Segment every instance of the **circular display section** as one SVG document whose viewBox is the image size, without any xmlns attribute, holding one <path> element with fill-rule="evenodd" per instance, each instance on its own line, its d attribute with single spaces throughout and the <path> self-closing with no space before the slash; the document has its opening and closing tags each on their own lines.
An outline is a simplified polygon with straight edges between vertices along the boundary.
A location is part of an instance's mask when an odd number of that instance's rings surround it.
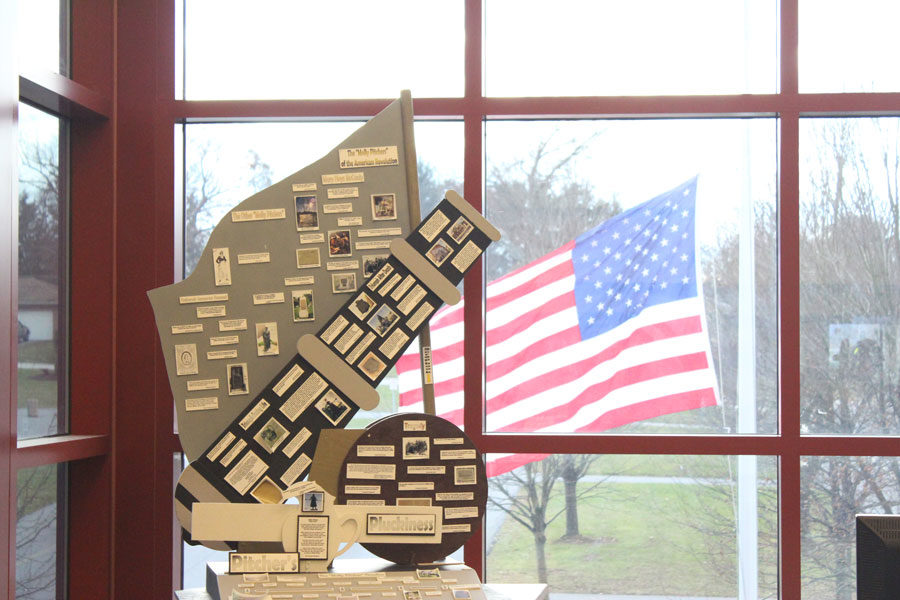
<svg viewBox="0 0 900 600">
<path fill-rule="evenodd" d="M 487 495 L 487 483 L 483 458 L 473 443 L 456 425 L 440 417 L 417 413 L 392 415 L 372 423 L 350 448 L 340 471 L 337 503 L 371 507 L 374 515 L 378 506 L 439 506 L 443 508 L 442 541 L 436 544 L 386 543 L 362 543 L 364 547 L 375 555 L 398 564 L 418 564 L 438 561 L 460 548 L 476 529 L 485 510 Z"/>
</svg>

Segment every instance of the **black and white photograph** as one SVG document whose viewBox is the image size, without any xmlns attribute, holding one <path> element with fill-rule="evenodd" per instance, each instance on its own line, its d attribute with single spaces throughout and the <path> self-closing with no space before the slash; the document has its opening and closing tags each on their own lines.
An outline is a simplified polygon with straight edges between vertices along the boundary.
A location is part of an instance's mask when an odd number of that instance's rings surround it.
<svg viewBox="0 0 900 600">
<path fill-rule="evenodd" d="M 380 375 L 385 368 L 385 363 L 372 352 L 370 351 L 359 364 L 360 369 L 371 379 L 374 380 Z"/>
<path fill-rule="evenodd" d="M 331 273 L 332 283 L 332 293 L 354 293 L 357 289 L 357 273 Z"/>
<path fill-rule="evenodd" d="M 313 290 L 307 289 L 305 290 L 294 290 L 291 292 L 292 298 L 292 313 L 294 322 L 300 322 L 311 321 L 315 320 L 313 298 Z"/>
<path fill-rule="evenodd" d="M 453 590 L 453 600 L 471 600 L 471 595 L 468 590 Z"/>
<path fill-rule="evenodd" d="M 312 491 L 306 492 L 302 495 L 302 512 L 324 512 L 324 492 L 318 491 Z"/>
<path fill-rule="evenodd" d="M 416 574 L 418 579 L 433 580 L 437 580 L 441 579 L 440 572 L 436 567 L 432 569 L 417 569 Z"/>
<path fill-rule="evenodd" d="M 398 321 L 399 317 L 388 305 L 383 304 L 369 320 L 368 324 L 378 335 L 383 337 Z"/>
<path fill-rule="evenodd" d="M 283 426 L 274 416 L 266 423 L 254 437 L 254 440 L 268 452 L 272 454 L 288 435 L 288 429 Z"/>
<path fill-rule="evenodd" d="M 349 229 L 342 229 L 328 232 L 328 249 L 330 258 L 351 256 L 352 252 L 351 243 L 351 233 Z"/>
<path fill-rule="evenodd" d="M 350 310 L 355 316 L 361 320 L 365 319 L 375 306 L 375 301 L 370 298 L 364 291 L 350 304 Z"/>
<path fill-rule="evenodd" d="M 176 371 L 177 375 L 190 375 L 198 373 L 198 368 L 197 349 L 196 344 L 177 344 L 175 347 Z"/>
<path fill-rule="evenodd" d="M 368 278 L 377 272 L 387 261 L 389 257 L 389 254 L 380 254 L 376 255 L 371 255 L 363 256 L 363 274 L 365 278 Z"/>
<path fill-rule="evenodd" d="M 403 460 L 413 460 L 428 459 L 430 456 L 430 437 L 402 437 Z"/>
<path fill-rule="evenodd" d="M 258 356 L 274 356 L 279 354 L 278 334 L 276 322 L 267 322 L 265 323 L 256 323 L 255 327 L 257 351 Z"/>
<path fill-rule="evenodd" d="M 317 199 L 315 195 L 294 196 L 296 211 L 296 217 L 297 231 L 303 231 L 316 230 L 319 226 L 318 222 Z"/>
<path fill-rule="evenodd" d="M 427 251 L 426 256 L 437 266 L 439 266 L 452 254 L 453 250 L 445 240 L 439 238 L 432 247 Z"/>
<path fill-rule="evenodd" d="M 337 425 L 348 412 L 350 407 L 332 390 L 329 390 L 316 402 L 315 406 L 333 425 Z"/>
<path fill-rule="evenodd" d="M 231 285 L 232 282 L 228 248 L 213 248 L 213 254 L 214 278 L 216 286 L 220 286 Z"/>
<path fill-rule="evenodd" d="M 372 214 L 373 220 L 396 220 L 397 216 L 396 201 L 395 194 L 391 193 L 389 194 L 374 194 L 371 196 Z"/>
<path fill-rule="evenodd" d="M 455 485 L 475 485 L 477 481 L 476 474 L 476 465 L 461 465 L 454 467 L 454 481 Z"/>
<path fill-rule="evenodd" d="M 459 217 L 449 229 L 448 234 L 454 242 L 461 243 L 469 234 L 473 229 L 473 225 L 468 220 L 463 217 Z"/>
<path fill-rule="evenodd" d="M 403 595 L 404 593 L 403 600 L 422 600 L 422 596 L 418 590 L 404 590 Z"/>
<path fill-rule="evenodd" d="M 313 268 L 321 266 L 320 252 L 319 248 L 303 248 L 296 250 L 297 264 L 298 269 Z"/>
<path fill-rule="evenodd" d="M 247 368 L 247 363 L 238 363 L 234 364 L 227 364 L 226 369 L 228 389 L 228 395 L 241 395 L 249 393 L 249 382 Z"/>
</svg>

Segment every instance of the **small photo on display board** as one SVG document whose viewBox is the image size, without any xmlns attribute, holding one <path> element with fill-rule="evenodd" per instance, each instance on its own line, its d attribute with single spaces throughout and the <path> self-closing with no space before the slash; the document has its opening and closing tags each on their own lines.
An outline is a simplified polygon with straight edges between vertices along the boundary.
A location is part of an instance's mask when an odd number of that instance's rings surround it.
<svg viewBox="0 0 900 600">
<path fill-rule="evenodd" d="M 349 229 L 343 229 L 328 232 L 328 246 L 330 258 L 351 256 L 352 252 L 351 243 L 351 235 Z"/>
<path fill-rule="evenodd" d="M 337 425 L 341 420 L 349 411 L 349 406 L 336 394 L 332 390 L 328 390 L 316 403 L 316 407 L 333 425 Z"/>
<path fill-rule="evenodd" d="M 332 273 L 332 293 L 354 293 L 357 289 L 357 278 L 356 273 Z"/>
<path fill-rule="evenodd" d="M 428 251 L 426 255 L 436 266 L 439 266 L 452 254 L 453 250 L 443 239 L 439 239 Z"/>
<path fill-rule="evenodd" d="M 291 292 L 292 296 L 292 302 L 293 322 L 299 322 L 312 321 L 315 319 L 313 298 L 313 292 L 310 288 L 306 290 L 295 290 Z"/>
<path fill-rule="evenodd" d="M 372 213 L 373 220 L 397 220 L 397 211 L 395 194 L 391 193 L 389 194 L 375 194 L 371 195 Z"/>
<path fill-rule="evenodd" d="M 258 356 L 274 356 L 279 354 L 277 322 L 267 322 L 265 323 L 259 323 L 255 324 L 257 352 Z"/>
<path fill-rule="evenodd" d="M 363 256 L 363 274 L 365 278 L 368 278 L 379 271 L 389 258 L 389 254 L 380 254 L 378 255 L 373 255 Z"/>
<path fill-rule="evenodd" d="M 314 268 L 322 266 L 321 265 L 320 253 L 319 248 L 305 248 L 296 250 L 297 265 L 298 269 Z"/>
<path fill-rule="evenodd" d="M 318 222 L 317 199 L 315 195 L 295 196 L 297 231 L 317 230 L 319 226 Z"/>
<path fill-rule="evenodd" d="M 241 395 L 249 393 L 249 380 L 247 370 L 247 363 L 239 363 L 235 364 L 227 364 L 226 371 L 229 395 Z"/>
<path fill-rule="evenodd" d="M 316 491 L 312 491 L 308 492 L 305 492 L 302 497 L 302 512 L 324 512 L 324 492 Z"/>
<path fill-rule="evenodd" d="M 383 336 L 397 323 L 399 316 L 386 304 L 381 306 L 373 316 L 369 319 L 368 324 L 379 336 Z"/>
</svg>

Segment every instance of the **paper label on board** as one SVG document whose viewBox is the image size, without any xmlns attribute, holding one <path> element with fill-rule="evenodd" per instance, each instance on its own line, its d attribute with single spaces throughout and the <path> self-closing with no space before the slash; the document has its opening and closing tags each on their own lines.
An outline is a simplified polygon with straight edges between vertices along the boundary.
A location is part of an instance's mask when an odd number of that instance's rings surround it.
<svg viewBox="0 0 900 600">
<path fill-rule="evenodd" d="M 299 556 L 304 560 L 328 560 L 329 517 L 325 516 L 299 516 L 297 531 L 297 548 Z"/>
<path fill-rule="evenodd" d="M 411 465 L 407 467 L 407 475 L 429 475 L 446 474 L 446 467 L 443 465 Z"/>
<path fill-rule="evenodd" d="M 259 252 L 257 253 L 238 254 L 238 264 L 249 264 L 270 263 L 270 252 Z"/>
<path fill-rule="evenodd" d="M 175 325 L 171 326 L 171 334 L 176 335 L 182 334 L 197 333 L 203 333 L 203 324 L 186 324 L 184 325 Z"/>
<path fill-rule="evenodd" d="M 284 285 L 287 286 L 312 285 L 315 283 L 315 276 L 299 276 L 297 277 L 284 277 Z"/>
<path fill-rule="evenodd" d="M 459 272 L 465 272 L 471 265 L 481 254 L 482 250 L 470 240 L 456 255 L 451 261 L 451 263 Z"/>
<path fill-rule="evenodd" d="M 179 296 L 179 304 L 203 303 L 208 302 L 220 302 L 228 300 L 228 293 L 217 293 L 215 294 L 196 295 L 184 296 Z"/>
<path fill-rule="evenodd" d="M 427 431 L 427 421 L 423 420 L 403 420 L 403 431 Z"/>
<path fill-rule="evenodd" d="M 239 423 L 242 429 L 246 430 L 269 408 L 270 404 L 264 399 L 260 399 L 260 401 L 243 417 Z"/>
<path fill-rule="evenodd" d="M 367 287 L 373 291 L 384 282 L 387 278 L 394 270 L 393 266 L 388 263 L 385 263 L 380 270 L 370 277 Z"/>
<path fill-rule="evenodd" d="M 478 517 L 478 507 L 444 507 L 444 519 L 451 519 L 474 518 Z"/>
<path fill-rule="evenodd" d="M 283 219 L 287 216 L 284 208 L 274 208 L 272 209 L 263 209 L 236 211 L 231 212 L 232 222 L 242 222 L 259 221 Z"/>
<path fill-rule="evenodd" d="M 232 432 L 227 432 L 214 447 L 207 453 L 207 457 L 211 462 L 216 460 L 221 454 L 236 438 L 236 437 Z"/>
<path fill-rule="evenodd" d="M 284 414 L 293 422 L 305 410 L 309 407 L 312 403 L 328 386 L 321 376 L 314 372 L 310 376 L 284 403 L 279 409 Z"/>
<path fill-rule="evenodd" d="M 250 449 L 244 456 L 225 477 L 225 481 L 231 485 L 239 494 L 244 495 L 263 475 L 269 466 Z"/>
<path fill-rule="evenodd" d="M 284 302 L 284 292 L 273 292 L 271 293 L 265 293 L 253 294 L 253 305 L 259 305 L 280 303 Z"/>
<path fill-rule="evenodd" d="M 319 337 L 327 344 L 331 344 L 337 336 L 350 323 L 345 317 L 338 315 L 325 331 Z"/>
<path fill-rule="evenodd" d="M 366 533 L 370 535 L 422 535 L 429 536 L 434 535 L 437 523 L 435 515 L 415 514 L 379 514 L 367 513 L 366 518 Z"/>
<path fill-rule="evenodd" d="M 440 492 L 435 494 L 435 501 L 470 501 L 474 500 L 474 492 Z"/>
<path fill-rule="evenodd" d="M 220 351 L 210 351 L 206 353 L 207 359 L 210 360 L 220 360 L 224 359 L 237 358 L 237 350 L 222 350 Z"/>
<path fill-rule="evenodd" d="M 396 465 L 392 464 L 362 463 L 347 463 L 346 476 L 347 479 L 363 479 L 392 480 L 396 479 Z"/>
<path fill-rule="evenodd" d="M 209 338 L 209 344 L 212 346 L 228 345 L 235 344 L 239 343 L 239 335 L 230 335 L 228 336 L 215 336 Z"/>
<path fill-rule="evenodd" d="M 342 261 L 329 261 L 326 265 L 326 271 L 349 270 L 354 270 L 359 269 L 359 260 L 344 260 Z"/>
<path fill-rule="evenodd" d="M 398 303 L 397 309 L 405 315 L 408 315 L 413 308 L 426 296 L 427 292 L 422 286 L 416 284 L 403 300 Z"/>
<path fill-rule="evenodd" d="M 339 149 L 339 168 L 344 169 L 366 167 L 371 167 L 394 166 L 399 165 L 398 146 L 376 146 L 372 147 Z"/>
<path fill-rule="evenodd" d="M 467 523 L 455 524 L 451 524 L 443 523 L 441 529 L 442 533 L 467 533 L 471 532 L 471 525 Z M 480 589 L 480 585 L 479 588 L 472 588 L 475 589 Z"/>
<path fill-rule="evenodd" d="M 282 448 L 282 452 L 291 459 L 298 449 L 311 437 L 311 433 L 308 429 L 304 427 L 284 446 Z"/>
<path fill-rule="evenodd" d="M 293 365 L 291 369 L 286 373 L 278 383 L 273 386 L 273 390 L 280 398 L 286 390 L 304 373 L 303 369 L 298 365 Z"/>
<path fill-rule="evenodd" d="M 321 175 L 323 185 L 331 185 L 357 183 L 361 183 L 365 182 L 365 176 L 364 172 L 354 172 L 350 173 L 326 174 Z"/>
<path fill-rule="evenodd" d="M 230 465 L 233 461 L 247 446 L 247 442 L 242 439 L 238 439 L 234 446 L 224 455 L 220 461 L 221 464 L 226 467 Z"/>
<path fill-rule="evenodd" d="M 449 224 L 450 220 L 442 211 L 436 210 L 426 223 L 423 224 L 419 230 L 420 235 L 430 242 Z"/>
<path fill-rule="evenodd" d="M 198 398 L 185 398 L 185 410 L 189 412 L 197 411 L 212 410 L 218 409 L 218 397 L 202 397 Z"/>
<path fill-rule="evenodd" d="M 398 328 L 379 346 L 379 351 L 391 360 L 397 353 L 409 341 L 409 336 L 405 334 L 402 330 Z"/>
<path fill-rule="evenodd" d="M 337 226 L 342 227 L 361 226 L 363 224 L 362 217 L 339 217 L 337 221 Z"/>
<path fill-rule="evenodd" d="M 346 505 L 351 506 L 385 506 L 386 504 L 385 500 L 381 499 L 347 499 Z"/>
<path fill-rule="evenodd" d="M 411 315 L 407 322 L 407 327 L 412 331 L 416 331 L 419 327 L 434 311 L 434 306 L 426 301 Z"/>
<path fill-rule="evenodd" d="M 411 275 L 407 275 L 403 280 L 403 282 L 395 289 L 391 295 L 391 298 L 395 300 L 399 300 L 412 286 L 415 282 L 415 278 Z"/>
<path fill-rule="evenodd" d="M 297 553 L 246 553 L 232 552 L 228 554 L 229 562 L 229 574 L 248 573 L 273 573 L 277 572 L 296 573 L 299 569 L 299 562 Z"/>
<path fill-rule="evenodd" d="M 361 445 L 363 444 L 357 446 L 357 457 L 391 457 L 395 456 L 395 447 L 392 445 Z"/>
<path fill-rule="evenodd" d="M 359 241 L 355 242 L 355 246 L 356 250 L 366 250 L 385 249 L 389 249 L 391 242 L 388 240 L 379 240 L 375 241 Z"/>
<path fill-rule="evenodd" d="M 401 279 L 400 274 L 394 273 L 388 280 L 378 291 L 377 293 L 382 296 L 386 296 L 397 284 Z"/>
<path fill-rule="evenodd" d="M 312 233 L 308 234 L 299 234 L 299 243 L 303 244 L 324 243 L 325 239 L 324 237 L 324 233 Z"/>
<path fill-rule="evenodd" d="M 403 481 L 397 483 L 398 491 L 428 491 L 434 489 L 434 481 L 410 482 L 401 482 Z"/>
<path fill-rule="evenodd" d="M 352 324 L 337 341 L 334 345 L 335 349 L 342 354 L 345 354 L 349 349 L 363 333 L 363 331 L 357 324 Z"/>
<path fill-rule="evenodd" d="M 220 385 L 219 379 L 204 379 L 200 380 L 191 380 L 187 382 L 187 391 L 198 391 L 219 389 Z"/>
<path fill-rule="evenodd" d="M 350 364 L 354 364 L 360 356 L 376 338 L 375 334 L 368 331 L 364 337 L 351 352 L 347 355 L 345 360 Z"/>
<path fill-rule="evenodd" d="M 344 494 L 369 495 L 377 495 L 381 494 L 381 485 L 359 485 L 347 484 L 344 488 Z"/>
<path fill-rule="evenodd" d="M 204 318 L 221 317 L 226 315 L 226 307 L 223 305 L 214 305 L 216 306 L 196 307 L 196 314 L 197 318 Z"/>
<path fill-rule="evenodd" d="M 432 365 L 431 346 L 423 346 L 421 349 L 421 359 L 423 378 L 424 384 L 433 384 L 433 374 Z"/>
<path fill-rule="evenodd" d="M 477 454 L 475 449 L 460 449 L 456 450 L 440 450 L 440 460 L 473 460 L 477 458 Z"/>
<path fill-rule="evenodd" d="M 402 231 L 400 227 L 385 227 L 381 228 L 370 228 L 357 230 L 357 236 L 360 238 L 386 236 L 397 236 L 402 235 Z"/>
<path fill-rule="evenodd" d="M 332 203 L 330 204 L 323 204 L 323 213 L 326 214 L 353 213 L 353 207 L 352 203 Z"/>
<path fill-rule="evenodd" d="M 317 188 L 317 184 L 314 182 L 310 183 L 292 183 L 292 192 L 298 192 L 315 191 Z"/>
<path fill-rule="evenodd" d="M 286 485 L 291 485 L 301 476 L 307 467 L 311 464 L 311 460 L 305 453 L 301 453 L 298 457 L 285 472 L 281 475 L 280 480 Z"/>
<path fill-rule="evenodd" d="M 460 445 L 464 444 L 464 438 L 460 437 L 456 437 L 452 438 L 434 438 L 432 442 L 435 445 Z"/>
<path fill-rule="evenodd" d="M 327 191 L 327 199 L 334 199 L 359 198 L 359 187 L 338 187 L 336 188 L 329 188 Z"/>
<path fill-rule="evenodd" d="M 218 328 L 220 332 L 232 331 L 247 330 L 247 319 L 229 319 L 227 320 L 222 320 L 218 322 Z"/>
</svg>

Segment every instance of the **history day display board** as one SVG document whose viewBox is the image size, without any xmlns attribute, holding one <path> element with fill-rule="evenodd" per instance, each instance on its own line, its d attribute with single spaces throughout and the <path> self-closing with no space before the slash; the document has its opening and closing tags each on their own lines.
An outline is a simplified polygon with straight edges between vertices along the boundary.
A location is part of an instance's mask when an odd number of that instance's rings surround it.
<svg viewBox="0 0 900 600">
<path fill-rule="evenodd" d="M 316 332 L 350 296 L 356 293 L 385 262 L 391 240 L 404 237 L 410 230 L 410 198 L 418 202 L 411 100 L 405 93 L 321 159 L 241 202 L 225 215 L 213 231 L 193 273 L 183 281 L 149 292 L 176 407 L 180 440 L 186 456 L 192 462 L 263 389 L 296 351 L 296 342 L 303 334 Z"/>
</svg>

